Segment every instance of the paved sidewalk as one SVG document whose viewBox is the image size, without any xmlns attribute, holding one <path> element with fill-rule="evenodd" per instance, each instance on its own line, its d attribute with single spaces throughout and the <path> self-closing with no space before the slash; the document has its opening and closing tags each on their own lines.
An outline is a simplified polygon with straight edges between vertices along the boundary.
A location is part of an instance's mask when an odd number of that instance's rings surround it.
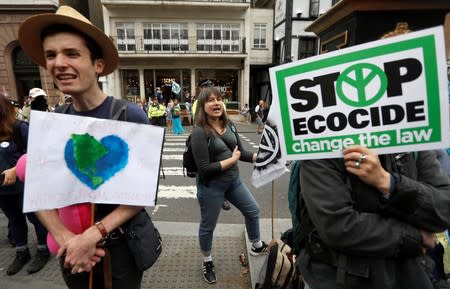
<svg viewBox="0 0 450 289">
<path fill-rule="evenodd" d="M 292 223 L 291 219 L 274 219 L 272 224 L 272 219 L 260 219 L 260 223 L 261 239 L 268 243 L 273 239 L 280 239 L 282 233 L 291 228 L 292 228 Z M 254 257 L 254 256 L 249 255 L 249 264 L 251 284 L 251 289 L 255 288 L 261 268 L 263 264 L 265 257 L 261 256 Z M 245 235 L 247 248 L 247 252 L 249 252 L 251 248 L 251 245 L 248 239 L 247 235 Z"/>
<path fill-rule="evenodd" d="M 142 284 L 142 289 L 184 288 L 247 289 L 253 288 L 256 280 L 250 280 L 250 278 L 257 275 L 264 257 L 252 257 L 247 254 L 249 244 L 246 240 L 245 228 L 244 224 L 218 224 L 215 231 L 214 250 L 214 258 L 218 282 L 214 285 L 209 285 L 204 282 L 200 268 L 202 260 L 198 246 L 198 223 L 170 222 L 155 222 L 163 237 L 163 251 L 157 263 L 150 269 L 145 272 Z M 6 239 L 7 227 L 6 217 L 0 213 L 0 289 L 61 289 L 66 288 L 60 273 L 56 258 L 52 258 L 48 264 L 39 272 L 31 275 L 27 274 L 25 268 L 13 276 L 6 276 L 6 268 L 14 257 L 15 249 L 8 244 Z M 271 238 L 271 219 L 261 219 L 261 226 L 262 238 L 268 242 Z M 275 235 L 277 236 L 290 224 L 290 220 L 275 220 Z M 29 225 L 29 244 L 32 255 L 35 251 L 36 240 L 32 225 Z M 249 268 L 244 268 L 240 265 L 239 256 L 242 251 L 249 257 Z"/>
</svg>

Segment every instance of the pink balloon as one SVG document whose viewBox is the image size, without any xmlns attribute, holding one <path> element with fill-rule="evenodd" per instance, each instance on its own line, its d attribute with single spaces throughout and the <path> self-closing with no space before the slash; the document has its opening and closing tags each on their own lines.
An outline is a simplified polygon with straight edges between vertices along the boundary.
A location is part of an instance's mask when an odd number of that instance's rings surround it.
<svg viewBox="0 0 450 289">
<path fill-rule="evenodd" d="M 25 176 L 26 164 L 27 154 L 23 154 L 18 160 L 16 164 L 16 175 L 22 182 L 25 180 Z"/>
</svg>

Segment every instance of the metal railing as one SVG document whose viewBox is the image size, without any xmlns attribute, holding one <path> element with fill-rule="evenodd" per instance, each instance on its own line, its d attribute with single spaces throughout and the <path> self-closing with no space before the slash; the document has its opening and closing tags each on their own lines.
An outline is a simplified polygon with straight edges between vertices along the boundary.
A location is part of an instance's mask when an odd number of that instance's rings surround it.
<svg viewBox="0 0 450 289">
<path fill-rule="evenodd" d="M 208 2 L 215 3 L 213 2 L 226 3 L 248 3 L 252 2 L 249 0 L 165 0 L 163 1 L 172 2 Z M 134 0 L 134 2 L 140 2 L 138 1 L 145 2 L 159 2 L 162 0 Z M 108 2 L 114 2 L 114 0 L 108 0 Z M 124 0 L 117 0 L 118 2 Z"/>
<path fill-rule="evenodd" d="M 121 38 L 117 37 L 112 37 L 118 49 L 119 53 L 124 54 L 175 54 L 245 54 L 245 38 L 246 37 L 234 40 L 226 40 L 222 39 L 216 40 L 202 39 L 196 41 L 195 45 L 191 45 L 191 50 L 187 39 L 150 39 L 142 37 L 126 38 Z"/>
</svg>

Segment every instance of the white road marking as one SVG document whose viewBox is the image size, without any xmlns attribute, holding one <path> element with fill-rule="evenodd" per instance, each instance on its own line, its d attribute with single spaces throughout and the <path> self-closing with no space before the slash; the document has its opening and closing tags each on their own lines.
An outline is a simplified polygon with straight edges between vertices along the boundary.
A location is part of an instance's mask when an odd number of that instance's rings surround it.
<svg viewBox="0 0 450 289">
<path fill-rule="evenodd" d="M 164 146 L 183 146 L 183 147 L 185 146 L 185 142 L 173 142 L 167 143 L 168 142 L 164 143 Z"/>
<path fill-rule="evenodd" d="M 195 199 L 196 197 L 197 189 L 195 185 L 193 186 L 178 186 L 172 185 L 166 186 L 160 185 L 159 188 L 158 195 L 158 199 L 161 198 L 177 199 L 184 198 Z"/>
<path fill-rule="evenodd" d="M 163 154 L 163 160 L 182 160 L 182 156 L 183 158 L 182 154 L 171 154 L 167 155 Z"/>
<path fill-rule="evenodd" d="M 160 207 L 168 207 L 168 205 L 163 204 L 159 204 L 155 206 L 151 213 L 151 215 L 153 215 L 158 211 Z"/>
<path fill-rule="evenodd" d="M 182 170 L 181 165 L 180 163 L 180 167 L 163 167 L 163 171 L 166 176 L 183 176 L 183 168 Z"/>
<path fill-rule="evenodd" d="M 189 136 L 187 135 L 166 135 L 166 139 L 173 139 L 186 138 Z"/>
<path fill-rule="evenodd" d="M 182 147 L 178 147 L 180 148 L 164 148 L 164 150 L 162 151 L 167 152 L 184 152 L 184 148 Z"/>
</svg>

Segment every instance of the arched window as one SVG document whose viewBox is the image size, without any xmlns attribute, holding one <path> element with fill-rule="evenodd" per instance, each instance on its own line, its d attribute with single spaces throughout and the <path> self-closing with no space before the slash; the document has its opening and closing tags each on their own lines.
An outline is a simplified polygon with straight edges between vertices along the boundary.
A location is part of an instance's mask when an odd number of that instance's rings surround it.
<svg viewBox="0 0 450 289">
<path fill-rule="evenodd" d="M 16 82 L 18 100 L 22 103 L 27 96 L 30 89 L 36 87 L 42 87 L 41 85 L 40 74 L 38 65 L 34 64 L 24 53 L 20 46 L 13 49 L 12 58 L 13 68 L 15 76 Z"/>
</svg>

